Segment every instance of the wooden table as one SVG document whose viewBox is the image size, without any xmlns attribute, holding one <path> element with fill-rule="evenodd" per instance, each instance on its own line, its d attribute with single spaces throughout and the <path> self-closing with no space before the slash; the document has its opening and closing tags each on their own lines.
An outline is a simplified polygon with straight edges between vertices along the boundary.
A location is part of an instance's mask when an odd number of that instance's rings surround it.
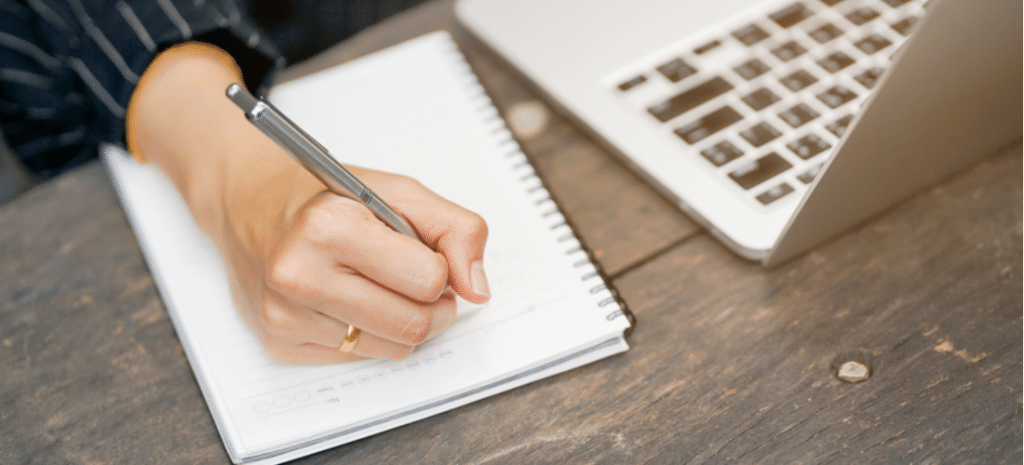
<svg viewBox="0 0 1024 465">
<path fill-rule="evenodd" d="M 800 258 L 770 272 L 731 254 L 577 129 L 553 114 L 547 129 L 521 143 L 639 320 L 630 352 L 306 459 L 302 463 L 852 463 L 1020 463 L 1022 452 L 1022 168 L 1020 145 L 993 155 Z M 0 463 L 225 463 L 228 459 L 137 245 L 101 165 L 94 163 L 35 188 L 0 211 Z M 537 99 L 511 72 L 456 28 L 449 2 L 433 3 L 399 16 L 290 71 L 293 75 L 353 57 L 437 28 L 454 30 L 475 69 L 501 110 Z M 838 380 L 834 368 L 846 359 L 861 359 L 872 365 L 871 379 L 854 385 Z"/>
</svg>

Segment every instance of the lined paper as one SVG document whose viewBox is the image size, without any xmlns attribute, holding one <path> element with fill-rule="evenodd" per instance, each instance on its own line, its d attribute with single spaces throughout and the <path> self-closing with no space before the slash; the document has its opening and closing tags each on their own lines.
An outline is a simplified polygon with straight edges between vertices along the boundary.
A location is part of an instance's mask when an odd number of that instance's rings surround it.
<svg viewBox="0 0 1024 465">
<path fill-rule="evenodd" d="M 621 333 L 628 325 L 595 270 L 447 33 L 437 32 L 350 63 L 278 86 L 270 95 L 271 102 L 323 144 L 342 162 L 412 176 L 439 194 L 485 217 L 490 231 L 484 261 L 494 298 L 483 306 L 459 300 L 459 316 L 453 327 L 400 362 L 371 360 L 328 366 L 295 366 L 272 361 L 235 311 L 223 266 L 213 245 L 199 230 L 172 184 L 154 166 L 140 165 L 115 147 L 105 149 L 106 161 L 230 456 L 235 462 L 278 463 L 405 424 L 628 349 Z"/>
</svg>

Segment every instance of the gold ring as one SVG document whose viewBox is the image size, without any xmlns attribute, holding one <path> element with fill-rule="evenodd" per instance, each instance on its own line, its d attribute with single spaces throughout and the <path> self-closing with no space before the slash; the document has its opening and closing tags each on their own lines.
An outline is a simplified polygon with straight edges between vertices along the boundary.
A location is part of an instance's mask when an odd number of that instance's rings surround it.
<svg viewBox="0 0 1024 465">
<path fill-rule="evenodd" d="M 339 351 L 343 353 L 349 353 L 353 351 L 357 343 L 361 333 L 361 330 L 353 325 L 349 325 L 345 338 L 343 342 L 338 348 Z"/>
</svg>

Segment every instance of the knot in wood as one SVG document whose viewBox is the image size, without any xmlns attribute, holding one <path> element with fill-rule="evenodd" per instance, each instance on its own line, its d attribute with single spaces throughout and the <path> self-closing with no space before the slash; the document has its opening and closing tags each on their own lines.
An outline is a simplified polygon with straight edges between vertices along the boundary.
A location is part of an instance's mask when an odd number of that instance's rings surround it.
<svg viewBox="0 0 1024 465">
<path fill-rule="evenodd" d="M 836 376 L 841 380 L 850 383 L 857 383 L 865 381 L 871 377 L 871 367 L 862 361 L 856 360 L 843 362 L 838 368 Z"/>
</svg>

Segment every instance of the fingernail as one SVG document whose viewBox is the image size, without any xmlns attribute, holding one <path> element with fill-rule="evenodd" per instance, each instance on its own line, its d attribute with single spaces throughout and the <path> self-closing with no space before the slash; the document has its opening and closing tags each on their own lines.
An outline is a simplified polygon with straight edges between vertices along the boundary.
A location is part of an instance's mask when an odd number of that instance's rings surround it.
<svg viewBox="0 0 1024 465">
<path fill-rule="evenodd" d="M 490 290 L 481 260 L 477 260 L 471 264 L 471 280 L 473 293 L 489 298 L 491 297 Z"/>
</svg>

